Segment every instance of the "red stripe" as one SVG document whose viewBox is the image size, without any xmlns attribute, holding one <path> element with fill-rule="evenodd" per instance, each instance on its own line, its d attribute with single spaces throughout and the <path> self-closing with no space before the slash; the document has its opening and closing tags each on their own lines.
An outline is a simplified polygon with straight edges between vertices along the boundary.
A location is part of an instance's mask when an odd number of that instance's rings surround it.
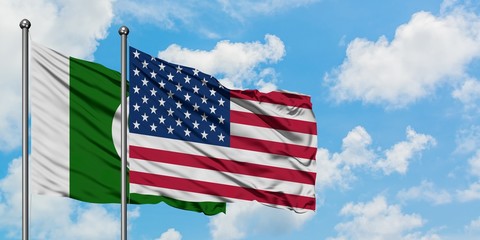
<svg viewBox="0 0 480 240">
<path fill-rule="evenodd" d="M 202 156 L 173 152 L 135 146 L 130 146 L 129 151 L 130 158 L 140 159 L 157 162 L 193 167 L 211 170 L 241 174 L 258 177 L 267 178 L 314 185 L 315 181 L 316 173 L 282 168 L 242 162 Z"/>
<path fill-rule="evenodd" d="M 151 174 L 133 171 L 129 171 L 130 183 L 131 183 L 169 189 L 192 192 L 210 195 L 251 201 L 255 200 L 259 202 L 270 204 L 285 206 L 302 209 L 315 210 L 315 198 L 277 192 L 247 188 L 203 181 L 199 181 L 167 176 Z"/>
<path fill-rule="evenodd" d="M 309 134 L 313 135 L 317 135 L 317 127 L 315 122 L 311 122 L 299 120 L 295 120 L 286 118 L 276 117 L 264 115 L 231 110 L 230 113 L 230 121 L 234 123 L 238 123 L 243 124 L 276 129 Z"/>
<path fill-rule="evenodd" d="M 256 90 L 230 90 L 230 98 L 236 98 L 261 102 L 271 103 L 297 107 L 301 108 L 312 109 L 312 104 L 309 96 L 290 93 L 284 92 L 274 91 L 267 93 L 263 93 Z"/>
<path fill-rule="evenodd" d="M 230 136 L 230 147 L 261 152 L 281 155 L 286 156 L 303 158 L 310 159 L 314 160 L 317 149 L 316 147 L 311 147 L 270 141 L 251 138 L 235 136 Z"/>
</svg>

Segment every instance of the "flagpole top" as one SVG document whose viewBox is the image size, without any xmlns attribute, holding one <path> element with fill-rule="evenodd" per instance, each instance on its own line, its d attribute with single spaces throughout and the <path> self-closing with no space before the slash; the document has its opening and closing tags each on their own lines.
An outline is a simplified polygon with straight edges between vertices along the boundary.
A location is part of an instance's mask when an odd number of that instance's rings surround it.
<svg viewBox="0 0 480 240">
<path fill-rule="evenodd" d="M 19 25 L 21 29 L 27 28 L 28 30 L 31 26 L 31 24 L 29 20 L 28 19 L 25 19 L 21 20 L 21 21 Z"/>
<path fill-rule="evenodd" d="M 129 29 L 127 28 L 129 27 L 124 26 L 120 27 L 119 31 L 118 31 L 120 35 L 128 35 L 129 33 Z"/>
</svg>

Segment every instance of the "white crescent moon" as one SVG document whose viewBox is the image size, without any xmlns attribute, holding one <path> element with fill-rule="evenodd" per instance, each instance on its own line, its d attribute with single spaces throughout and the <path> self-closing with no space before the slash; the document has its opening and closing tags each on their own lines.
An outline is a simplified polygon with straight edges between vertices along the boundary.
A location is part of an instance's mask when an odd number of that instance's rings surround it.
<svg viewBox="0 0 480 240">
<path fill-rule="evenodd" d="M 120 110 L 121 105 L 120 103 L 116 110 L 114 116 L 112 120 L 112 139 L 118 156 L 121 157 L 121 108 Z M 128 145 L 129 126 L 128 122 L 129 110 L 129 97 L 127 97 L 127 148 L 127 156 L 129 156 Z"/>
</svg>

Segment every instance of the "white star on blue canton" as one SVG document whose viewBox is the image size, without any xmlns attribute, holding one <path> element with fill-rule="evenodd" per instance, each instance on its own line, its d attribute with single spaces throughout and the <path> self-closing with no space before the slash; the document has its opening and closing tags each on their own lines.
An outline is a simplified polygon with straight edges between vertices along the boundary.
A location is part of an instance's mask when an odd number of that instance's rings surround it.
<svg viewBox="0 0 480 240">
<path fill-rule="evenodd" d="M 139 121 L 136 121 L 132 124 L 134 124 L 134 128 L 136 129 L 139 129 L 140 123 L 137 122 Z"/>
<path fill-rule="evenodd" d="M 183 86 L 179 83 L 175 86 L 177 91 L 181 91 L 182 87 Z"/>
<path fill-rule="evenodd" d="M 162 97 L 159 101 L 159 105 L 161 106 L 165 106 L 165 102 Z"/>
<path fill-rule="evenodd" d="M 224 120 L 223 116 L 221 116 L 218 118 L 219 122 L 219 123 L 224 124 L 225 118 Z"/>
<path fill-rule="evenodd" d="M 135 111 L 139 111 L 140 106 L 139 106 L 136 102 L 134 106 L 133 104 L 134 110 Z"/>
<path fill-rule="evenodd" d="M 151 95 L 152 96 L 156 96 L 156 92 L 157 92 L 153 87 L 151 91 L 150 89 Z"/>
<path fill-rule="evenodd" d="M 161 88 L 165 88 L 165 83 L 162 79 L 159 83 L 159 87 Z"/>
<path fill-rule="evenodd" d="M 178 101 L 174 104 L 176 104 L 176 108 L 181 109 L 182 105 L 183 104 L 179 101 Z"/>
<path fill-rule="evenodd" d="M 164 115 L 160 116 L 159 121 L 161 124 L 164 124 L 166 119 L 162 116 Z"/>
<path fill-rule="evenodd" d="M 198 86 L 196 85 L 192 88 L 194 92 L 194 93 L 198 94 L 200 89 L 201 88 L 196 87 Z"/>
<path fill-rule="evenodd" d="M 135 52 L 133 52 L 135 58 L 139 58 L 140 53 L 139 53 L 136 49 Z"/>
<path fill-rule="evenodd" d="M 204 112 L 201 117 L 202 119 L 202 121 L 207 121 L 207 116 Z"/>
<path fill-rule="evenodd" d="M 221 98 L 217 101 L 219 102 L 219 106 L 224 106 L 225 101 Z"/>
<path fill-rule="evenodd" d="M 156 127 L 156 125 L 152 123 L 152 125 L 150 125 L 151 129 L 151 131 L 155 131 L 156 132 L 157 125 Z"/>
<path fill-rule="evenodd" d="M 167 76 L 169 81 L 173 81 L 173 77 L 174 77 L 170 72 Z"/>
<path fill-rule="evenodd" d="M 140 90 L 141 89 L 137 87 L 139 86 L 136 86 L 132 89 L 134 89 L 134 93 L 139 93 Z"/>
<path fill-rule="evenodd" d="M 190 114 L 188 110 L 183 114 L 185 115 L 185 119 L 190 119 L 191 113 Z"/>
<path fill-rule="evenodd" d="M 143 103 L 148 103 L 148 101 L 149 99 L 144 95 L 142 99 Z"/>
<path fill-rule="evenodd" d="M 151 113 L 155 113 L 156 115 L 156 111 L 157 109 L 153 106 L 150 108 L 151 112 Z"/>
<path fill-rule="evenodd" d="M 222 133 L 219 135 L 218 134 L 219 140 L 219 141 L 224 142 L 225 135 L 224 137 Z"/>
<path fill-rule="evenodd" d="M 176 125 L 177 126 L 181 126 L 182 122 L 179 117 L 176 121 L 175 119 Z"/>
<path fill-rule="evenodd" d="M 212 105 L 209 109 L 210 109 L 210 113 L 211 113 L 215 114 L 217 109 Z"/>
<path fill-rule="evenodd" d="M 133 70 L 134 74 L 134 76 L 139 76 L 140 71 L 136 68 L 136 69 Z"/>
<path fill-rule="evenodd" d="M 196 103 L 193 105 L 194 111 L 199 111 L 199 107 L 201 107 Z"/>
<path fill-rule="evenodd" d="M 171 90 L 166 94 L 168 94 L 168 98 L 173 98 L 174 94 Z"/>
<path fill-rule="evenodd" d="M 216 92 L 214 89 L 210 89 L 209 92 L 210 90 L 210 96 L 215 96 Z"/>
<path fill-rule="evenodd" d="M 158 74 L 154 71 L 152 71 L 151 73 L 150 71 L 151 77 L 152 78 L 156 78 L 156 74 Z"/>
<path fill-rule="evenodd" d="M 142 120 L 144 121 L 148 121 L 148 117 L 150 116 L 146 115 L 146 114 L 145 112 L 142 116 Z"/>
</svg>

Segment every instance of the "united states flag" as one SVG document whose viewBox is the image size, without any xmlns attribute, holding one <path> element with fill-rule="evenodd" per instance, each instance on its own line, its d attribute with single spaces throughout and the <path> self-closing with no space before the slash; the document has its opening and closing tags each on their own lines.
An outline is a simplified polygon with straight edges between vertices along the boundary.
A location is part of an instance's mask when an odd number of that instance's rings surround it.
<svg viewBox="0 0 480 240">
<path fill-rule="evenodd" d="M 149 195 L 160 195 L 186 201 L 201 202 L 209 201 L 214 202 L 257 201 L 263 204 L 280 208 L 287 208 L 299 212 L 315 210 L 315 159 L 317 139 L 316 132 L 316 125 L 309 96 L 277 91 L 268 93 L 262 93 L 255 90 L 230 90 L 221 85 L 215 78 L 196 69 L 167 62 L 130 47 L 129 142 L 130 192 Z"/>
</svg>

